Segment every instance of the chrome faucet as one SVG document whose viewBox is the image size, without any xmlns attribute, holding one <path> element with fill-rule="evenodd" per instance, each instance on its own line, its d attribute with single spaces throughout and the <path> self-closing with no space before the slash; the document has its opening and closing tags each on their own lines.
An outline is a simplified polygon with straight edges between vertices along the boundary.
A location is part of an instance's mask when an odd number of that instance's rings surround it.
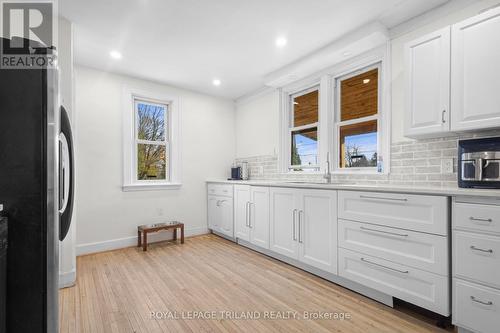
<svg viewBox="0 0 500 333">
<path fill-rule="evenodd" d="M 332 179 L 332 175 L 330 169 L 330 154 L 331 153 L 327 152 L 327 157 L 326 161 L 327 167 L 326 171 L 323 177 L 324 178 L 326 179 L 327 183 L 331 183 Z"/>
</svg>

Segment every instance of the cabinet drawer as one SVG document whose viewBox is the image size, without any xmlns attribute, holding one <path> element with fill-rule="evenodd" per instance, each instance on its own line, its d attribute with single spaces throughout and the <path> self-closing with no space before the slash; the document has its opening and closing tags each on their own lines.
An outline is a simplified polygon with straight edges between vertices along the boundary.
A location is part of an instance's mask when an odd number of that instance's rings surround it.
<svg viewBox="0 0 500 333">
<path fill-rule="evenodd" d="M 458 231 L 453 231 L 454 275 L 466 278 L 489 284 L 500 288 L 500 237 L 476 234 Z"/>
<path fill-rule="evenodd" d="M 339 249 L 339 275 L 368 287 L 409 302 L 445 316 L 450 315 L 449 292 L 449 278 L 435 274 L 391 262 L 344 249 Z"/>
<path fill-rule="evenodd" d="M 442 275 L 449 276 L 449 261 L 448 238 L 443 236 L 427 234 L 416 232 L 362 223 L 344 220 L 339 220 L 339 246 L 351 250 L 363 253 L 368 253 L 374 256 L 428 271 L 434 273 Z"/>
<path fill-rule="evenodd" d="M 486 333 L 494 333 L 498 332 L 498 328 L 500 315 L 500 291 L 457 279 L 454 279 L 453 312 L 453 320 L 455 325 L 477 332 Z"/>
<path fill-rule="evenodd" d="M 482 231 L 500 234 L 500 206 L 477 204 L 455 202 L 453 206 L 453 227 L 461 229 Z"/>
<path fill-rule="evenodd" d="M 207 186 L 207 190 L 209 195 L 216 195 L 229 197 L 233 197 L 233 185 L 225 184 L 208 184 Z"/>
<path fill-rule="evenodd" d="M 392 227 L 436 234 L 445 236 L 448 235 L 449 221 L 449 197 L 400 194 L 370 192 L 348 191 L 339 191 L 339 218 L 356 221 L 383 225 Z"/>
</svg>

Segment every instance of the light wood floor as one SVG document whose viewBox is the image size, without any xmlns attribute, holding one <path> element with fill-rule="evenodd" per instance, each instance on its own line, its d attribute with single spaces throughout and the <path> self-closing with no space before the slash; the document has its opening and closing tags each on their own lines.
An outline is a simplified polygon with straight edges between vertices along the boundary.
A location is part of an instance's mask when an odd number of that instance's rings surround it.
<svg viewBox="0 0 500 333">
<path fill-rule="evenodd" d="M 136 248 L 132 248 L 79 257 L 77 261 L 77 286 L 60 291 L 60 317 L 61 333 L 74 332 L 104 333 L 121 332 L 317 332 L 360 332 L 364 333 L 381 332 L 444 332 L 427 321 L 390 308 L 315 276 L 212 235 L 187 238 L 184 245 L 168 243 L 153 244 L 146 253 Z M 199 313 L 193 311 L 217 311 L 215 319 L 151 319 L 151 311 L 166 313 L 176 311 L 178 316 L 187 316 Z M 331 313 L 348 313 L 352 317 L 348 320 L 306 320 L 302 318 L 304 311 L 321 311 Z M 237 311 L 240 316 L 243 311 L 256 311 L 261 315 L 261 320 L 226 319 L 218 311 Z M 262 319 L 266 311 L 296 311 L 300 319 Z"/>
</svg>

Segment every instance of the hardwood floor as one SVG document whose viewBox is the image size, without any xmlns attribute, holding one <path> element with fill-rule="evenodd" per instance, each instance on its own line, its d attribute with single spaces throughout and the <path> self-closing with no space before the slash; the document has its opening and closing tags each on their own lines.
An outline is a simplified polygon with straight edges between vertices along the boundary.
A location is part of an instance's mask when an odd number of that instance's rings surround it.
<svg viewBox="0 0 500 333">
<path fill-rule="evenodd" d="M 360 332 L 364 333 L 381 332 L 444 332 L 430 323 L 383 305 L 315 276 L 245 248 L 213 235 L 206 235 L 187 239 L 184 245 L 169 243 L 152 244 L 146 253 L 137 247 L 80 257 L 77 261 L 77 286 L 60 291 L 60 324 L 62 333 L 73 332 L 105 333 L 118 332 L 323 332 Z M 328 319 L 307 320 L 303 318 L 304 311 L 349 314 L 350 318 L 342 320 Z M 291 319 L 278 318 L 271 320 L 270 315 L 285 315 L 289 310 Z M 247 311 L 257 319 L 245 319 L 241 316 Z M 204 315 L 205 319 L 194 319 L 189 317 Z M 179 315 L 177 320 L 165 317 Z M 295 312 L 299 319 L 292 319 Z M 151 319 L 151 312 L 157 315 Z"/>
</svg>

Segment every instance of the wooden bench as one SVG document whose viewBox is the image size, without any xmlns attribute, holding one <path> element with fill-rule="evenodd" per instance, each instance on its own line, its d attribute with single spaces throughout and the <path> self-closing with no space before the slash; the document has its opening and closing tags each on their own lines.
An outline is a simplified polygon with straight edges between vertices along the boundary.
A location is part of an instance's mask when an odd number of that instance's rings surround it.
<svg viewBox="0 0 500 333">
<path fill-rule="evenodd" d="M 173 222 L 161 223 L 145 225 L 138 226 L 138 247 L 143 247 L 143 251 L 147 251 L 147 234 L 156 232 L 163 231 L 173 230 L 173 238 L 175 242 L 177 239 L 177 229 L 180 229 L 181 235 L 181 244 L 184 244 L 184 224 L 175 221 Z"/>
</svg>

